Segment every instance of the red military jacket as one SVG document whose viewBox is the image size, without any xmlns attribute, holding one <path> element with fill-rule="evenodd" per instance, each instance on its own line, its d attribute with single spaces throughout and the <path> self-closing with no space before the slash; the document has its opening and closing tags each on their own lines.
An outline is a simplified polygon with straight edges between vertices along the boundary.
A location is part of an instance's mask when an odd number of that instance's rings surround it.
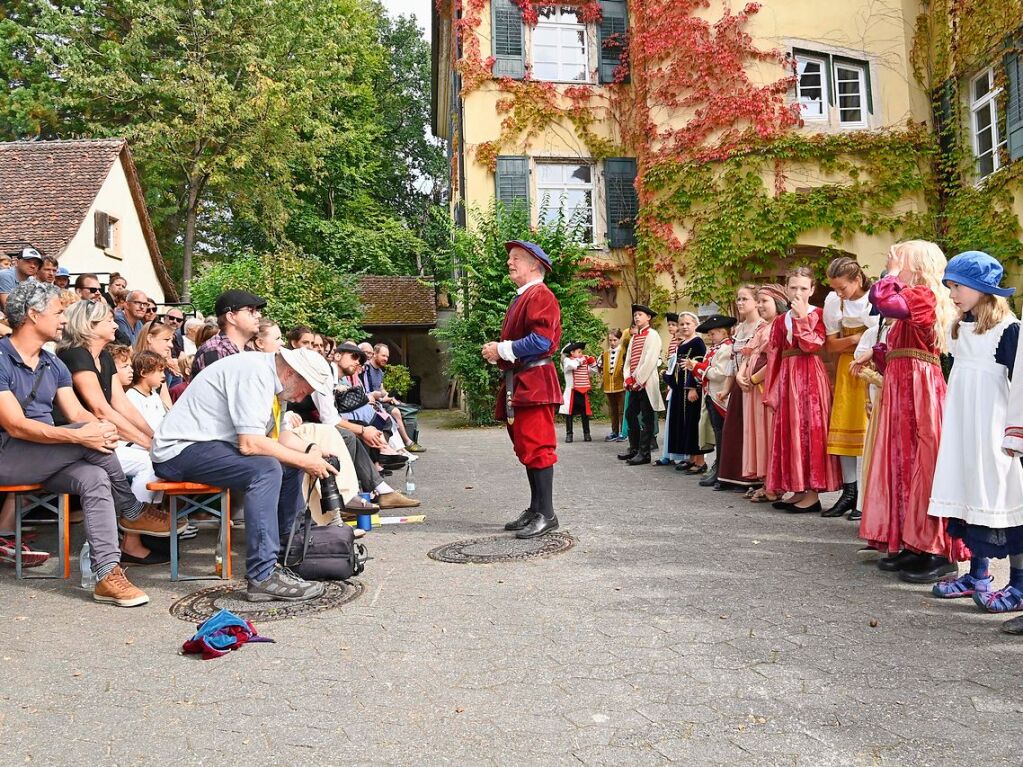
<svg viewBox="0 0 1023 767">
<path fill-rule="evenodd" d="M 544 356 L 550 357 L 557 353 L 561 340 L 561 312 L 557 299 L 545 284 L 539 282 L 514 299 L 507 310 L 500 334 L 500 341 L 515 341 L 525 338 L 534 333 L 550 341 L 549 349 Z M 520 369 L 531 357 L 512 363 L 500 358 L 498 365 L 502 371 L 516 370 L 512 403 L 513 407 L 544 405 L 560 405 L 562 401 L 559 371 L 553 363 Z M 494 414 L 498 420 L 506 420 L 505 383 L 502 377 Z"/>
</svg>

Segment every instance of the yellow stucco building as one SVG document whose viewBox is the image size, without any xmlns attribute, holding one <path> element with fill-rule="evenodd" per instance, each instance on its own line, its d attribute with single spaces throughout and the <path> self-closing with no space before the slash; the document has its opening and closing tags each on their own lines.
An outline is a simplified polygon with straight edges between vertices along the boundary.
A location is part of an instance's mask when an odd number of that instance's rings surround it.
<svg viewBox="0 0 1023 767">
<path fill-rule="evenodd" d="M 433 15 L 433 130 L 448 143 L 452 169 L 450 203 L 457 224 L 473 227 L 473 214 L 493 201 L 528 204 L 534 223 L 562 212 L 583 221 L 580 236 L 618 284 L 594 298 L 609 325 L 628 325 L 628 306 L 635 299 L 675 308 L 724 296 L 723 287 L 745 279 L 769 279 L 796 263 L 821 264 L 838 252 L 853 254 L 876 275 L 892 243 L 914 235 L 943 241 L 949 250 L 960 243 L 940 207 L 950 193 L 936 178 L 944 145 L 934 116 L 943 92 L 965 157 L 957 184 L 976 191 L 1023 154 L 1023 65 L 1003 36 L 1014 28 L 1017 0 L 989 34 L 989 56 L 981 44 L 975 61 L 935 62 L 933 51 L 951 32 L 940 25 L 947 0 L 855 0 L 826 4 L 808 0 L 769 0 L 734 10 L 720 0 L 704 4 L 690 0 L 604 0 L 551 4 L 517 0 L 440 0 Z M 1023 195 L 1010 192 L 990 204 L 1023 213 Z M 983 241 L 965 247 L 998 251 Z"/>
</svg>

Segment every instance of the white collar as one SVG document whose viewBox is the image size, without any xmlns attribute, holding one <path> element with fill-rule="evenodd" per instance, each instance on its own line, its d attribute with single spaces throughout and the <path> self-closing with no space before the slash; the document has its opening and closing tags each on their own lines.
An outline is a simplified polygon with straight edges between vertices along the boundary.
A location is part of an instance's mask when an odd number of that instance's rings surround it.
<svg viewBox="0 0 1023 767">
<path fill-rule="evenodd" d="M 522 295 L 525 291 L 534 286 L 543 282 L 543 278 L 538 278 L 523 285 L 517 289 L 517 295 Z"/>
</svg>

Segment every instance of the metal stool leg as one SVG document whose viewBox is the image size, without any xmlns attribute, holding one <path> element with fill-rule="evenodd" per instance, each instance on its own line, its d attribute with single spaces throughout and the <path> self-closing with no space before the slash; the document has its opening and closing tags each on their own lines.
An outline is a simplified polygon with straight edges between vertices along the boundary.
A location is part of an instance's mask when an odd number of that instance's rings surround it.
<svg viewBox="0 0 1023 767">
<path fill-rule="evenodd" d="M 170 521 L 170 545 L 171 567 L 171 581 L 178 581 L 179 554 L 177 530 L 178 514 L 178 497 L 175 495 L 169 495 Z"/>
<path fill-rule="evenodd" d="M 22 534 L 22 494 L 14 493 L 15 515 L 15 544 L 16 552 L 15 557 L 16 579 L 23 579 Z"/>
<path fill-rule="evenodd" d="M 221 516 L 221 579 L 232 579 L 231 546 L 231 533 L 232 525 L 231 520 L 230 497 L 230 491 L 225 489 L 221 494 L 220 498 Z"/>
</svg>

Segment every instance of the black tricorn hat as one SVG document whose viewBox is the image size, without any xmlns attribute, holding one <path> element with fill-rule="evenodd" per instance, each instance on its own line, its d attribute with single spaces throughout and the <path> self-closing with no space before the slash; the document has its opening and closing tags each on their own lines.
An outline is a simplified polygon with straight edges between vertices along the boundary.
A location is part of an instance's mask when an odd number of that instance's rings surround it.
<svg viewBox="0 0 1023 767">
<path fill-rule="evenodd" d="M 562 348 L 561 353 L 563 356 L 567 356 L 573 351 L 577 349 L 585 349 L 585 344 L 581 342 L 573 342 L 567 344 Z"/>
<path fill-rule="evenodd" d="M 673 322 L 677 323 L 679 319 L 679 314 L 672 312 L 668 312 L 664 315 L 667 322 Z"/>
<path fill-rule="evenodd" d="M 705 333 L 712 329 L 721 328 L 732 328 L 737 322 L 737 318 L 716 314 L 705 319 L 696 329 L 698 333 Z"/>
<path fill-rule="evenodd" d="M 636 313 L 637 311 L 642 312 L 648 315 L 651 320 L 658 316 L 656 312 L 655 312 L 647 306 L 640 304 L 632 304 L 632 314 Z"/>
</svg>

